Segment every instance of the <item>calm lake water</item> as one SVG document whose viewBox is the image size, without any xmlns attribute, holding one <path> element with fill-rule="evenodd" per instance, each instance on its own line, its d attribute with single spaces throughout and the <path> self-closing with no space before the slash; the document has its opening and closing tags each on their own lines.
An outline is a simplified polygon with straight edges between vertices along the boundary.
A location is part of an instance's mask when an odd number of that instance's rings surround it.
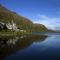
<svg viewBox="0 0 60 60">
<path fill-rule="evenodd" d="M 50 33 L 48 34 L 46 34 L 42 35 L 44 34 L 39 35 L 41 34 L 33 35 L 28 35 L 27 37 L 27 35 L 16 37 L 0 37 L 0 60 L 60 60 L 60 34 L 56 33 L 55 34 L 53 33 L 54 34 Z"/>
</svg>

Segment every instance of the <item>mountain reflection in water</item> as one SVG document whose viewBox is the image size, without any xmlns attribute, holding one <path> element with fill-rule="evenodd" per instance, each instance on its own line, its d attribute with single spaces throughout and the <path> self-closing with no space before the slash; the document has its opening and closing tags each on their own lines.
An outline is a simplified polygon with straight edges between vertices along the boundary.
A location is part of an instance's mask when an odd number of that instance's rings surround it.
<svg viewBox="0 0 60 60">
<path fill-rule="evenodd" d="M 17 50 L 21 50 L 28 47 L 34 42 L 39 42 L 43 41 L 48 37 L 44 35 L 27 35 L 29 36 L 25 35 L 24 36 L 14 37 L 0 37 L 0 60 L 4 59 L 6 57 L 11 54 L 16 52 Z"/>
</svg>

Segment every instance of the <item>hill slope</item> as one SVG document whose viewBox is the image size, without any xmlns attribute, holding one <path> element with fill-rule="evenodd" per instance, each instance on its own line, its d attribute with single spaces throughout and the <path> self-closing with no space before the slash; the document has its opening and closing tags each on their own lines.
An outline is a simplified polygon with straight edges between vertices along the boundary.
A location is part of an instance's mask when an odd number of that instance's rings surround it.
<svg viewBox="0 0 60 60">
<path fill-rule="evenodd" d="M 17 24 L 18 28 L 26 30 L 31 30 L 36 31 L 34 30 L 39 31 L 46 31 L 47 29 L 44 25 L 40 24 L 33 24 L 33 22 L 26 18 L 17 14 L 16 13 L 9 10 L 0 4 L 0 22 L 8 23 L 9 21 L 11 23 L 12 20 Z"/>
</svg>

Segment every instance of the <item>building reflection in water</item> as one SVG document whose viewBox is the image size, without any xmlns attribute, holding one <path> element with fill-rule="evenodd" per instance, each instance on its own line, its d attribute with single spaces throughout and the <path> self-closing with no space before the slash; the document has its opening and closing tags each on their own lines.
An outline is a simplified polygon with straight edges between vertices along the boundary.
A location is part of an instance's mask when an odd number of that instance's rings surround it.
<svg viewBox="0 0 60 60">
<path fill-rule="evenodd" d="M 5 57 L 17 51 L 17 50 L 21 50 L 28 47 L 34 42 L 42 42 L 43 41 L 48 37 L 44 35 L 27 35 L 29 36 L 25 35 L 24 36 L 14 37 L 0 37 L 0 60 L 4 59 Z"/>
</svg>

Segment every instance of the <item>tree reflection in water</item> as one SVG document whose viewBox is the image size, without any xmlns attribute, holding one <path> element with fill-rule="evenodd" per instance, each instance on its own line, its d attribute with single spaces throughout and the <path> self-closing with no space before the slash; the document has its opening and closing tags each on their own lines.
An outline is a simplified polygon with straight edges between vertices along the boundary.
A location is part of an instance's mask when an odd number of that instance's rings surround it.
<svg viewBox="0 0 60 60">
<path fill-rule="evenodd" d="M 21 50 L 30 46 L 33 42 L 38 42 L 43 41 L 48 37 L 44 35 L 27 35 L 29 36 L 25 35 L 24 36 L 14 37 L 0 37 L 0 60 L 4 59 L 4 57 L 5 57 L 17 51 L 17 50 Z"/>
</svg>

